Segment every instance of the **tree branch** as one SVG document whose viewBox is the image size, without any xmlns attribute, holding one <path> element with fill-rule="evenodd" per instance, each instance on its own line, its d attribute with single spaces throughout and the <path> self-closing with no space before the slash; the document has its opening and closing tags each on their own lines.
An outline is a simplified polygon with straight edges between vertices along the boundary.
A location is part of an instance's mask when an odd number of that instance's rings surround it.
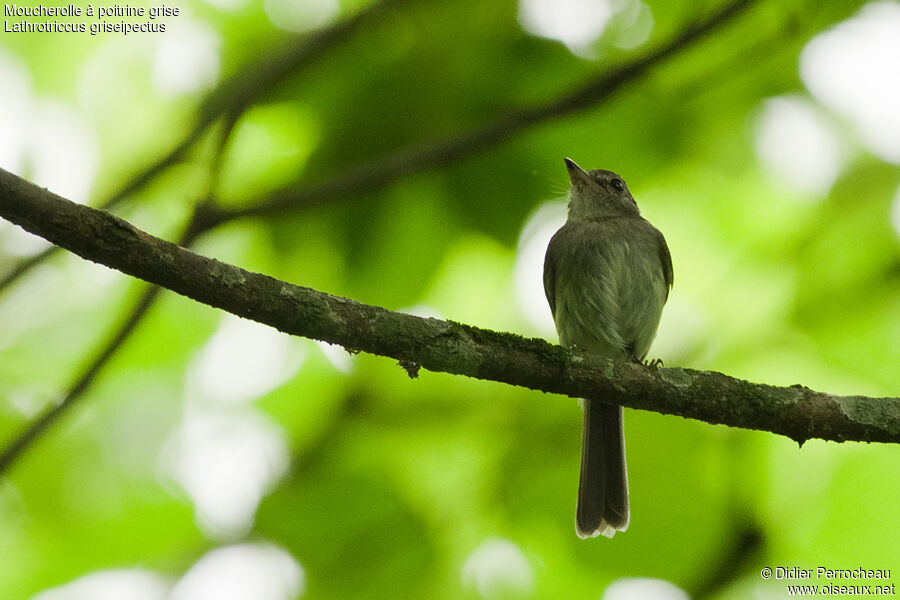
<svg viewBox="0 0 900 600">
<path fill-rule="evenodd" d="M 394 358 L 414 373 L 413 366 L 577 397 L 588 397 L 633 408 L 687 417 L 711 423 L 781 433 L 801 443 L 812 437 L 835 441 L 900 442 L 900 398 L 873 398 L 829 395 L 800 386 L 781 387 L 755 384 L 714 372 L 677 368 L 654 368 L 581 354 L 540 340 L 486 330 L 459 323 L 399 313 L 295 285 L 196 254 L 180 246 L 149 235 L 116 216 L 69 201 L 0 169 L 0 216 L 87 259 L 154 283 L 193 299 L 292 334 L 341 345 L 346 348 Z"/>
<path fill-rule="evenodd" d="M 137 192 L 171 166 L 177 163 L 204 131 L 205 128 L 195 128 L 178 146 L 140 173 L 131 178 L 107 199 L 101 206 L 105 208 L 111 208 L 127 197 Z M 49 258 L 59 250 L 57 246 L 52 246 L 18 263 L 7 273 L 0 277 L 0 294 L 25 274 Z"/>
</svg>

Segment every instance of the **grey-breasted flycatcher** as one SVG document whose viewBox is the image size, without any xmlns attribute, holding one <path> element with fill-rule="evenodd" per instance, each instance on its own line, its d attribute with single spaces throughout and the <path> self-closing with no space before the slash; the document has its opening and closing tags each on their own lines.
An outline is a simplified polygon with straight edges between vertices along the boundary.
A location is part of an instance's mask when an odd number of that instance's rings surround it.
<svg viewBox="0 0 900 600">
<path fill-rule="evenodd" d="M 663 308 L 673 281 L 673 270 L 670 252 L 662 234 L 640 215 L 637 205 L 622 178 L 611 171 L 601 170 L 586 171 L 566 157 L 565 162 L 571 182 L 567 221 L 550 240 L 545 257 L 543 283 L 561 345 L 619 360 L 643 361 L 655 336 Z M 622 407 L 603 403 L 597 400 L 584 400 L 581 466 L 576 513 L 576 533 L 583 538 L 601 535 L 612 537 L 616 531 L 624 531 L 630 522 Z"/>
</svg>

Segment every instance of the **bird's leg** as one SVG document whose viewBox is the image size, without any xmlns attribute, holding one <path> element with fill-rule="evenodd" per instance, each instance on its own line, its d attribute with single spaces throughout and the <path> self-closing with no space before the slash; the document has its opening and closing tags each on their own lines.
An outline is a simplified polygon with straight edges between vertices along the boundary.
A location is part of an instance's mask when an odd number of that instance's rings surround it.
<svg viewBox="0 0 900 600">
<path fill-rule="evenodd" d="M 659 368 L 664 366 L 662 359 L 656 358 L 647 360 L 643 360 L 635 358 L 634 357 L 633 362 L 640 364 L 647 367 Z"/>
</svg>

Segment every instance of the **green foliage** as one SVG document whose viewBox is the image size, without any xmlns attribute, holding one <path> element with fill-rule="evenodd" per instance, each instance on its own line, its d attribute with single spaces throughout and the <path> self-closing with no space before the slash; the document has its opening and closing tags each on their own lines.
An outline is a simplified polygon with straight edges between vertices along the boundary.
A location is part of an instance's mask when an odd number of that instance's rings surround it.
<svg viewBox="0 0 900 600">
<path fill-rule="evenodd" d="M 628 412 L 626 422 L 633 517 L 630 530 L 610 540 L 577 540 L 573 526 L 581 416 L 574 400 L 424 371 L 415 381 L 389 359 L 352 355 L 305 340 L 288 342 L 283 376 L 251 397 L 227 403 L 196 384 L 201 359 L 222 318 L 212 310 L 166 293 L 77 405 L 28 450 L 0 482 L 0 596 L 19 599 L 104 569 L 142 567 L 175 582 L 211 548 L 239 541 L 275 543 L 302 565 L 308 598 L 595 598 L 620 577 L 664 578 L 691 592 L 701 589 L 742 531 L 758 532 L 760 544 L 728 571 L 720 599 L 785 590 L 758 578 L 762 566 L 891 568 L 900 551 L 896 450 L 890 447 L 809 442 L 803 448 L 767 433 L 732 430 L 649 413 Z M 197 241 L 196 251 L 286 280 L 392 309 L 417 310 L 488 328 L 556 339 L 523 310 L 514 275 L 521 230 L 537 207 L 565 193 L 564 156 L 622 173 L 647 217 L 668 237 L 676 280 L 653 353 L 672 365 L 709 369 L 770 384 L 795 384 L 840 394 L 896 395 L 900 384 L 900 246 L 889 217 L 900 174 L 845 135 L 839 141 L 854 154 L 830 191 L 812 199 L 766 174 L 754 152 L 754 124 L 765 99 L 786 94 L 809 97 L 798 74 L 798 55 L 810 38 L 858 11 L 861 2 L 767 2 L 591 109 L 531 127 L 502 144 L 390 183 L 289 213 L 229 223 Z M 648 2 L 655 23 L 650 41 L 628 52 L 612 45 L 617 21 L 586 58 L 521 30 L 515 2 L 409 2 L 371 21 L 307 69 L 266 90 L 238 120 L 215 170 L 215 134 L 206 135 L 179 164 L 121 205 L 122 215 L 161 237 L 174 238 L 194 203 L 210 193 L 227 206 L 250 206 L 284 185 L 323 180 L 394 151 L 485 126 L 515 108 L 553 100 L 591 76 L 666 38 L 716 6 L 689 2 Z M 93 202 L 97 202 L 188 134 L 204 90 L 169 97 L 151 85 L 153 49 L 161 37 L 4 35 L 0 51 L 28 66 L 34 99 L 49 96 L 78 107 L 101 149 Z M 60 397 L 136 300 L 139 285 L 66 255 L 52 260 L 0 295 L 0 435 L 10 440 L 36 412 Z M 251 524 L 234 532 L 210 526 L 165 457 L 180 424 L 204 411 L 272 425 L 289 459 L 266 486 Z M 261 1 L 224 11 L 194 0 L 183 7 L 219 37 L 222 78 L 265 60 L 288 36 L 270 25 Z M 520 553 L 493 569 L 470 561 L 482 544 L 499 539 L 513 543 Z M 250 354 L 220 369 L 238 383 L 260 377 Z M 0 274 L 18 260 L 0 249 Z M 220 467 L 239 474 L 241 462 Z M 273 450 L 264 464 L 280 464 Z"/>
</svg>

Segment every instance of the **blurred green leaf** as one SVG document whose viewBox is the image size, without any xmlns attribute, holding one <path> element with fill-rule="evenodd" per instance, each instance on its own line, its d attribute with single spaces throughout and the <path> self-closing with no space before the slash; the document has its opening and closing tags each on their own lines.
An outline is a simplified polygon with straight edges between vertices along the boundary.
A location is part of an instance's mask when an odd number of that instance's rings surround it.
<svg viewBox="0 0 900 600">
<path fill-rule="evenodd" d="M 246 539 L 279 545 L 301 565 L 310 598 L 600 598 L 611 582 L 627 577 L 662 577 L 693 593 L 708 583 L 717 564 L 726 574 L 711 592 L 721 599 L 784 593 L 758 578 L 763 565 L 887 568 L 900 551 L 894 447 L 809 442 L 802 447 L 775 436 L 629 411 L 626 422 L 633 519 L 628 532 L 609 540 L 578 540 L 573 525 L 582 415 L 574 400 L 424 370 L 415 381 L 394 362 L 297 339 L 297 374 L 257 400 L 202 398 L 189 386 L 197 357 L 221 325 L 219 312 L 165 292 L 80 402 L 22 456 L 0 485 L 0 596 L 22 599 L 90 573 L 141 567 L 175 582 L 209 550 Z M 624 175 L 645 216 L 664 232 L 673 255 L 675 283 L 653 351 L 669 364 L 708 369 L 771 384 L 800 384 L 835 393 L 896 397 L 900 384 L 900 239 L 895 221 L 900 170 L 869 153 L 846 118 L 818 105 L 799 74 L 800 53 L 811 39 L 858 12 L 863 2 L 757 2 L 745 16 L 591 108 L 535 125 L 503 143 L 394 182 L 275 216 L 233 221 L 197 239 L 196 251 L 292 282 L 390 308 L 426 313 L 494 329 L 537 334 L 513 278 L 521 229 L 539 205 L 566 194 L 565 156 Z M 200 200 L 210 196 L 230 206 L 250 207 L 274 190 L 352 176 L 359 164 L 489 125 L 519 108 L 547 102 L 663 40 L 721 5 L 709 2 L 613 2 L 653 20 L 649 41 L 627 51 L 628 14 L 613 14 L 603 34 L 580 52 L 522 29 L 517 1 L 456 3 L 406 2 L 373 19 L 301 70 L 266 88 L 238 119 L 216 166 L 218 122 L 174 166 L 115 209 L 141 227 L 172 240 Z M 154 82 L 160 36 L 5 34 L 0 40 L 0 157 L 34 175 L 39 171 L 41 130 L 33 109 L 48 99 L 68 105 L 96 142 L 101 157 L 91 193 L 96 203 L 172 148 L 190 131 L 203 90 L 171 95 Z M 40 410 L 57 400 L 132 306 L 144 286 L 70 256 L 50 261 L 0 295 L 0 434 L 8 441 Z M 289 473 L 273 486 L 254 490 L 263 498 L 248 533 L 234 538 L 208 531 L 193 498 L 162 466 L 161 451 L 192 413 L 264 410 L 291 454 Z M 847 163 L 825 195 L 799 194 L 766 170 L 755 153 L 757 120 L 767 99 L 786 96 L 816 105 L 832 123 Z M 266 66 L 279 47 L 302 39 L 271 24 L 268 2 L 183 2 L 184 18 L 215 32 L 219 80 Z M 0 223 L 0 274 L 19 261 L 27 245 Z M 728 553 L 747 530 L 759 534 L 759 548 L 738 560 Z M 40 183 L 66 196 L 64 170 L 79 157 L 49 160 L 61 179 Z M 224 461 L 213 474 L 251 485 L 255 475 Z M 349 16 L 367 3 L 341 2 L 340 15 Z M 57 126 L 49 138 L 51 149 L 67 133 Z M 539 286 L 542 265 L 529 266 Z"/>
</svg>

